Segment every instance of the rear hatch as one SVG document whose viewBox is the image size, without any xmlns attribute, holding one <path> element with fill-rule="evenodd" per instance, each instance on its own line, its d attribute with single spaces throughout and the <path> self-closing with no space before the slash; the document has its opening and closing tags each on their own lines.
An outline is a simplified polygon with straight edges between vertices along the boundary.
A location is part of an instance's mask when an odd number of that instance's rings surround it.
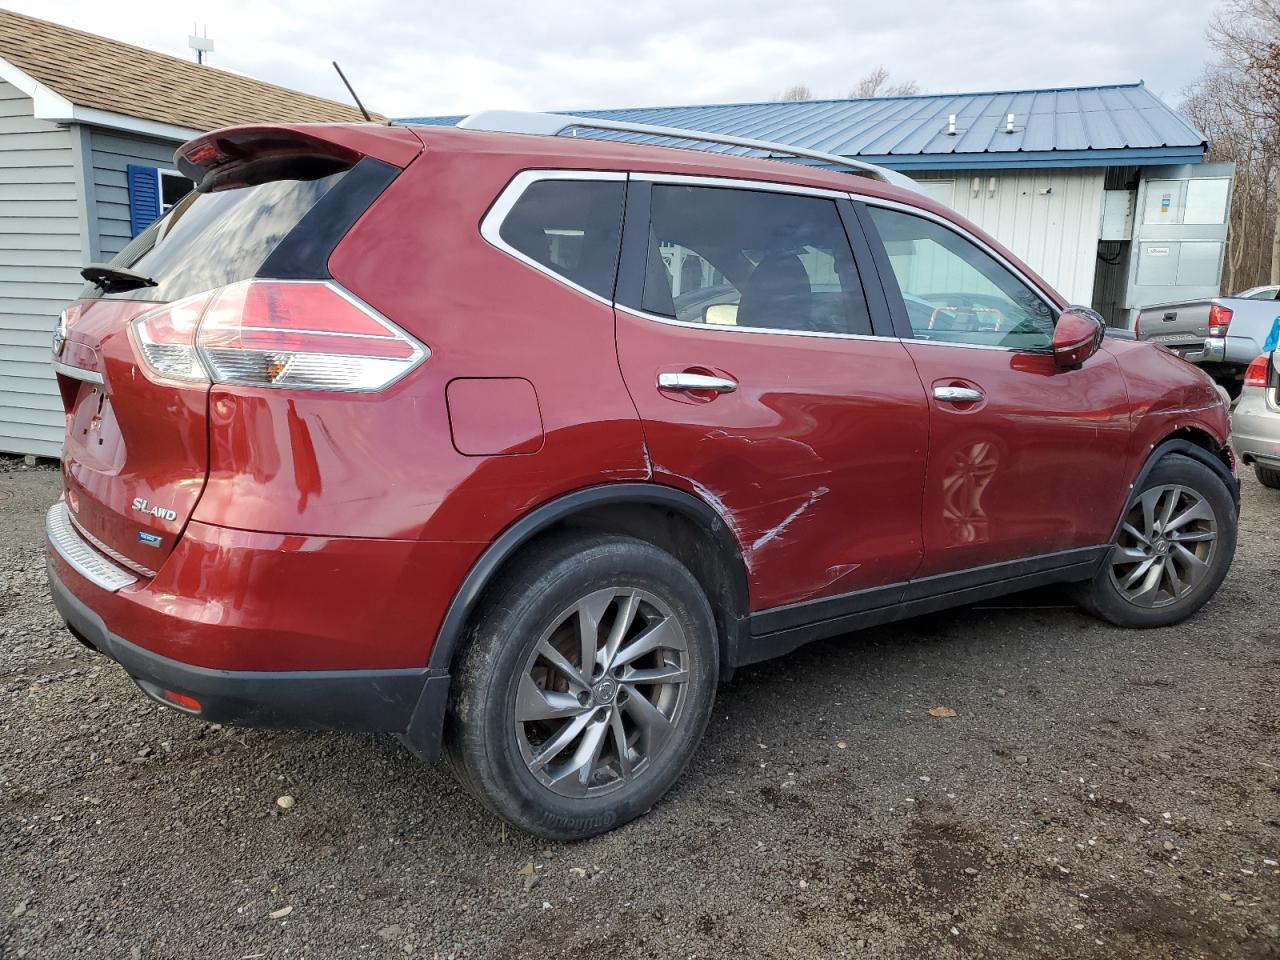
<svg viewBox="0 0 1280 960">
<path fill-rule="evenodd" d="M 134 238 L 108 266 L 85 270 L 96 279 L 64 313 L 55 340 L 55 368 L 67 421 L 63 463 L 67 503 L 77 528 L 98 549 L 145 576 L 153 574 L 175 546 L 205 487 L 209 461 L 209 395 L 212 382 L 248 382 L 263 369 L 279 374 L 291 342 L 307 335 L 245 320 L 251 311 L 278 321 L 281 288 L 297 303 L 323 310 L 341 295 L 326 285 L 328 254 L 360 215 L 422 147 L 409 131 L 365 127 L 301 128 L 254 127 L 215 132 L 188 143 L 178 153 L 178 165 L 198 186 L 158 221 Z M 341 334 L 348 356 L 368 341 L 379 347 L 383 331 L 377 328 Z M 196 345 L 196 333 L 212 323 L 208 351 Z M 303 330 L 313 325 L 296 308 L 288 325 Z M 369 361 L 345 356 L 347 365 Z M 315 367 L 317 352 L 304 355 Z"/>
</svg>

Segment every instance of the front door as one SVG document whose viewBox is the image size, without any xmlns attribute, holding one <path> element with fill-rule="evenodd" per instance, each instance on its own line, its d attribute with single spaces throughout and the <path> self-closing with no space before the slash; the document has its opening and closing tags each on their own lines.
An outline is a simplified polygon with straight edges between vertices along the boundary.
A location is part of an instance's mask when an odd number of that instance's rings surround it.
<svg viewBox="0 0 1280 960">
<path fill-rule="evenodd" d="M 921 560 L 920 510 L 927 443 L 928 405 L 908 352 L 895 337 L 873 335 L 872 313 L 887 324 L 882 293 L 876 310 L 868 307 L 837 199 L 714 185 L 685 178 L 678 183 L 631 181 L 616 317 L 618 350 L 623 375 L 642 420 L 654 479 L 692 491 L 716 508 L 734 531 L 748 569 L 753 611 L 858 591 L 908 580 Z"/>
<path fill-rule="evenodd" d="M 1122 500 L 1130 422 L 1126 390 L 1117 362 L 1104 348 L 1076 370 L 1058 370 L 1050 350 L 1056 310 L 1022 278 L 977 243 L 932 217 L 870 204 L 862 208 L 898 327 L 929 397 L 931 440 L 923 509 L 924 559 L 917 576 L 921 578 L 1100 545 L 1111 539 L 1115 505 Z"/>
</svg>

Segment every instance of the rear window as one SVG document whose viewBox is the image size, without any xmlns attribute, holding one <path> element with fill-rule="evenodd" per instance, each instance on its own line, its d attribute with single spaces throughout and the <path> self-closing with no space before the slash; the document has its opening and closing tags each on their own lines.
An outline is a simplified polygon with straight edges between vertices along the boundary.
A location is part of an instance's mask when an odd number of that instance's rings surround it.
<svg viewBox="0 0 1280 960">
<path fill-rule="evenodd" d="M 317 180 L 285 180 L 215 193 L 190 192 L 166 214 L 136 237 L 110 262 L 155 280 L 158 285 L 108 294 L 89 283 L 81 296 L 167 302 L 254 277 L 299 221 L 349 173 L 345 171 Z"/>
<path fill-rule="evenodd" d="M 188 193 L 167 214 L 131 241 L 111 263 L 157 281 L 156 286 L 106 293 L 93 284 L 87 285 L 80 296 L 167 302 L 255 277 L 278 279 L 327 279 L 327 261 L 333 249 L 356 221 L 397 176 L 399 168 L 367 156 L 350 168 L 320 177 L 283 179 L 212 193 Z"/>
<path fill-rule="evenodd" d="M 533 182 L 521 195 L 501 225 L 500 236 L 506 244 L 544 268 L 606 299 L 612 298 L 620 243 L 624 187 L 622 180 L 586 180 L 549 179 Z"/>
</svg>

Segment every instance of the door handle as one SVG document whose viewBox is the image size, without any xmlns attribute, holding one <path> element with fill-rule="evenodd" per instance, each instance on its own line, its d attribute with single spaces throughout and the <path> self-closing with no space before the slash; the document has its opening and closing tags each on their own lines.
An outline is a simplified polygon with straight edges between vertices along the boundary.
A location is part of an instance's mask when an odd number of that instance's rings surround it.
<svg viewBox="0 0 1280 960">
<path fill-rule="evenodd" d="M 666 390 L 693 392 L 711 392 L 719 394 L 733 393 L 739 385 L 732 379 L 693 373 L 661 373 L 658 377 L 658 388 Z"/>
<path fill-rule="evenodd" d="M 937 401 L 949 403 L 966 403 L 979 402 L 984 399 L 984 395 L 979 389 L 961 386 L 934 386 L 933 395 Z"/>
</svg>

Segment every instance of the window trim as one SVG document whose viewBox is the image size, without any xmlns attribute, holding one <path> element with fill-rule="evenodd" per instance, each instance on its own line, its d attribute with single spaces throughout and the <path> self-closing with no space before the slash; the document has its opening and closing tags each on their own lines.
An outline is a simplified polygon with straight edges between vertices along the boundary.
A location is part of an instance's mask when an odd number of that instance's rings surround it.
<svg viewBox="0 0 1280 960">
<path fill-rule="evenodd" d="M 881 238 L 860 208 L 876 206 L 931 220 L 977 246 L 1013 275 L 1050 309 L 1056 320 L 1062 311 L 1027 275 L 993 247 L 958 224 L 922 207 L 872 195 L 764 180 L 646 171 L 609 171 L 567 168 L 538 168 L 519 171 L 501 191 L 479 223 L 481 236 L 492 246 L 556 281 L 598 302 L 635 317 L 682 328 L 726 335 L 759 334 L 845 340 L 895 340 L 906 343 L 1042 355 L 1053 351 L 984 344 L 926 340 L 902 335 L 895 315 L 897 308 L 888 289 L 883 290 L 885 305 L 893 321 L 894 333 L 889 335 L 875 333 L 875 311 L 866 290 L 868 280 L 853 237 L 848 237 L 872 315 L 873 333 L 861 334 L 705 324 L 659 316 L 594 292 L 561 275 L 506 243 L 499 235 L 503 221 L 526 190 L 534 183 L 544 180 L 628 181 L 646 184 L 667 183 L 785 193 L 832 199 L 840 211 L 842 201 L 851 204 L 872 258 L 874 271 L 883 289 L 887 269 L 900 302 L 903 298 L 895 275 L 881 258 L 886 256 Z M 629 190 L 624 202 L 621 247 L 615 292 L 621 283 L 626 264 L 627 239 L 632 202 Z"/>
<path fill-rule="evenodd" d="M 193 181 L 176 169 L 157 167 L 156 172 L 157 204 L 160 211 L 160 219 L 179 202 L 182 198 L 166 207 L 164 201 L 164 181 L 165 177 L 177 178 L 193 185 L 191 189 L 195 189 Z"/>
<path fill-rule="evenodd" d="M 502 238 L 501 229 L 508 215 L 523 195 L 534 183 L 551 180 L 625 182 L 629 178 L 627 172 L 565 169 L 535 169 L 518 172 L 494 201 L 480 222 L 480 235 L 493 247 L 530 266 L 560 283 L 603 304 L 614 306 L 614 301 L 582 286 L 513 247 Z"/>
<path fill-rule="evenodd" d="M 694 186 L 712 186 L 727 189 L 735 189 L 785 193 L 837 200 L 848 199 L 851 195 L 847 192 L 829 189 L 759 180 L 696 175 L 644 172 L 633 172 L 630 178 L 640 182 Z"/>
<path fill-rule="evenodd" d="M 614 303 L 615 309 L 636 317 L 664 324 L 700 331 L 727 334 L 764 334 L 829 339 L 860 340 L 885 340 L 902 339 L 895 337 L 888 337 L 875 334 L 860 334 L 759 327 L 740 327 L 732 325 L 711 324 L 685 321 L 650 313 L 643 310 L 620 303 Z"/>
</svg>

